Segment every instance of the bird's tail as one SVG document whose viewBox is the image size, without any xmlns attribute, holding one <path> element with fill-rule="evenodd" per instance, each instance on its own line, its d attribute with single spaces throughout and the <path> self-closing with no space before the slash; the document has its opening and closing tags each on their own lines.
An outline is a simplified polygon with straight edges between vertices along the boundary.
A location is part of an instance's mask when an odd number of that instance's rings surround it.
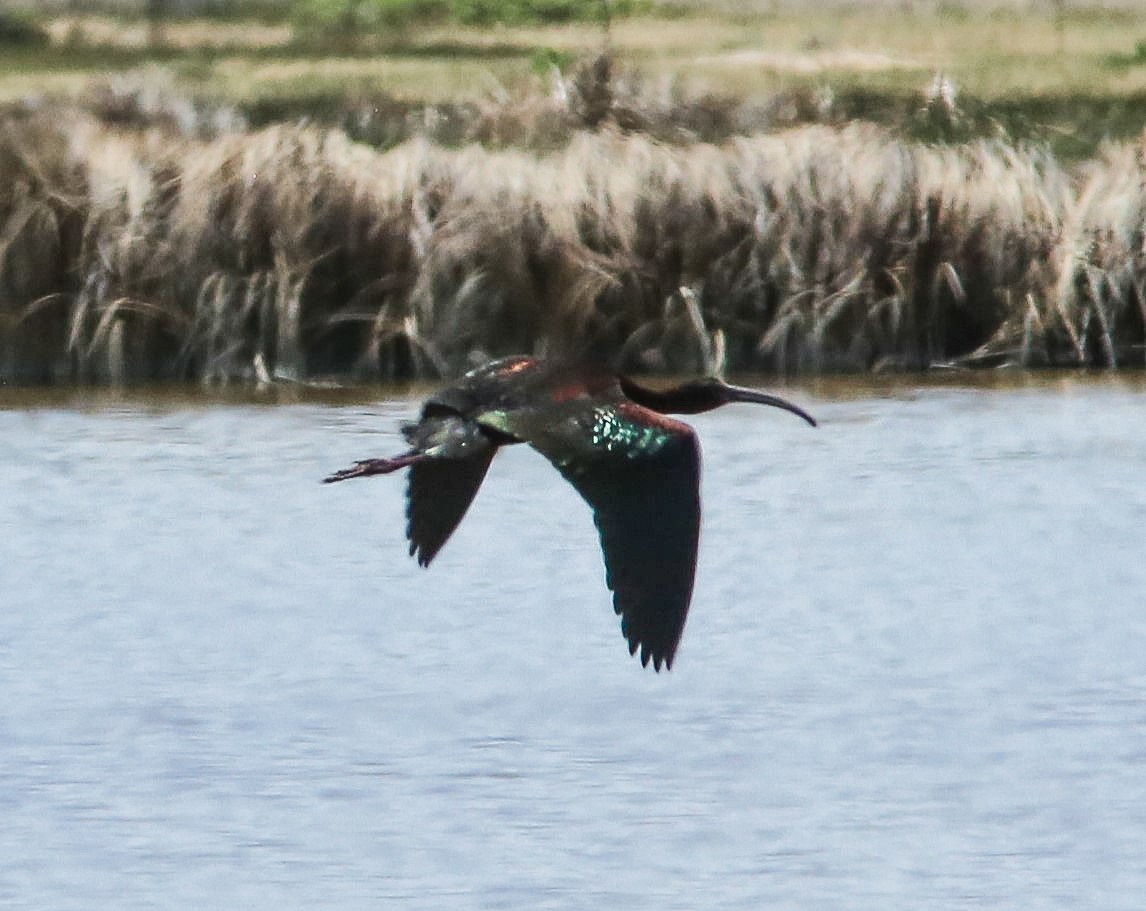
<svg viewBox="0 0 1146 911">
<path fill-rule="evenodd" d="M 389 459 L 381 458 L 362 460 L 323 479 L 323 483 L 332 483 L 352 478 L 389 473 L 407 467 L 427 457 L 424 453 L 413 451 Z"/>
</svg>

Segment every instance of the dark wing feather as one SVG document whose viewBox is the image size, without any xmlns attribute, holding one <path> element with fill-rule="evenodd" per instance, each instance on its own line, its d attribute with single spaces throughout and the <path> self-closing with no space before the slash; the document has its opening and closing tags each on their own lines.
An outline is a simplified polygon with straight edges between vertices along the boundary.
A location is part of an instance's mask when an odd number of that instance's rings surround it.
<svg viewBox="0 0 1146 911">
<path fill-rule="evenodd" d="M 428 458 L 418 462 L 410 467 L 407 494 L 407 536 L 410 542 L 410 554 L 416 557 L 420 565 L 428 566 L 463 518 L 484 478 L 496 449 L 492 445 L 466 458 Z"/>
<path fill-rule="evenodd" d="M 622 618 L 622 629 L 633 655 L 639 647 L 642 666 L 652 660 L 655 668 L 670 667 L 684 628 L 694 581 L 699 529 L 699 453 L 694 436 L 673 440 L 656 454 L 637 459 L 617 458 L 601 461 L 579 474 L 566 475 L 593 509 L 605 562 L 607 586 L 614 592 L 614 608 Z"/>
<path fill-rule="evenodd" d="M 586 402 L 584 408 L 555 421 L 517 422 L 514 431 L 545 455 L 593 508 L 605 562 L 607 584 L 614 593 L 614 608 L 622 619 L 622 630 L 634 655 L 639 648 L 641 664 L 671 667 L 689 609 L 695 572 L 700 518 L 699 489 L 700 451 L 691 427 L 630 403 L 618 407 Z"/>
</svg>

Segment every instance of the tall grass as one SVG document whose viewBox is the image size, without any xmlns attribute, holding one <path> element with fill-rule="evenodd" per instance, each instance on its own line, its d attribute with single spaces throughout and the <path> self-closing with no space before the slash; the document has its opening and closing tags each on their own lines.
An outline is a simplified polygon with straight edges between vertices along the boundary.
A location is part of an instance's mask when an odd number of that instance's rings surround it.
<svg viewBox="0 0 1146 911">
<path fill-rule="evenodd" d="M 907 143 L 871 126 L 810 127 L 727 142 L 670 146 L 612 129 L 579 133 L 566 147 L 544 154 L 468 146 L 452 151 L 418 139 L 381 154 L 334 132 L 290 125 L 199 141 L 167 132 L 114 130 L 79 113 L 8 114 L 0 130 L 0 379 L 19 382 L 118 382 L 181 378 L 213 383 L 335 375 L 360 378 L 452 375 L 487 357 L 521 350 L 600 357 L 630 369 L 806 371 L 922 368 L 936 364 L 1119 365 L 1146 362 L 1146 183 L 1141 147 L 1112 147 L 1101 158 L 1069 173 L 1045 152 L 991 141 L 941 148 Z"/>
</svg>

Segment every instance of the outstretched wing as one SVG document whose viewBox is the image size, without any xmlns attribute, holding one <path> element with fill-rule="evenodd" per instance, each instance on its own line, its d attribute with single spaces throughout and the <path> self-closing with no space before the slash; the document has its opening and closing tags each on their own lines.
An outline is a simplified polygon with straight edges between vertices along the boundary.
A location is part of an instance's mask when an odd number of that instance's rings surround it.
<svg viewBox="0 0 1146 911">
<path fill-rule="evenodd" d="M 496 449 L 490 446 L 466 458 L 427 458 L 412 465 L 409 472 L 407 495 L 407 537 L 410 543 L 410 553 L 423 566 L 428 566 L 463 518 L 484 478 Z"/>
<path fill-rule="evenodd" d="M 622 617 L 622 629 L 633 655 L 639 647 L 642 666 L 651 660 L 658 671 L 662 662 L 670 669 L 684 627 L 693 589 L 699 529 L 699 500 L 698 491 L 699 451 L 694 437 L 675 440 L 656 454 L 635 459 L 613 456 L 576 473 L 564 473 L 593 509 L 606 567 L 606 583 L 614 593 L 614 609 Z"/>
<path fill-rule="evenodd" d="M 699 490 L 700 451 L 691 427 L 629 402 L 605 403 L 586 401 L 555 420 L 516 423 L 512 430 L 544 454 L 592 507 L 605 562 L 607 586 L 614 592 L 614 604 L 632 655 L 639 651 L 642 664 L 670 668 L 685 624 L 694 582 L 700 519 Z"/>
</svg>

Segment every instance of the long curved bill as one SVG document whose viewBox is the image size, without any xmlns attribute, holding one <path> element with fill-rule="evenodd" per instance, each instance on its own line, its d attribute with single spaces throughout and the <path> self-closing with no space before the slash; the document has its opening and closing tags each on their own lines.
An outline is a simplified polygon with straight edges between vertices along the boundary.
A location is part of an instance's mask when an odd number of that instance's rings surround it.
<svg viewBox="0 0 1146 911">
<path fill-rule="evenodd" d="M 780 397 L 749 388 L 727 385 L 728 401 L 764 404 L 785 410 L 798 416 L 814 427 L 818 426 L 816 420 L 800 407 L 789 401 Z"/>
</svg>

